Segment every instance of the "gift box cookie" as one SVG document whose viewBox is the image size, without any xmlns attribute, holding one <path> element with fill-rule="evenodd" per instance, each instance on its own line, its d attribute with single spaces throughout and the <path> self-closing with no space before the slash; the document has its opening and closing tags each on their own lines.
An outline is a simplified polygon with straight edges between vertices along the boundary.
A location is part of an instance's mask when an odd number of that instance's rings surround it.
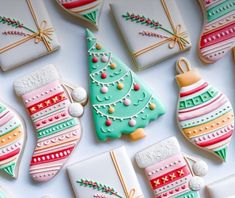
<svg viewBox="0 0 235 198">
<path fill-rule="evenodd" d="M 201 177 L 207 175 L 208 167 L 206 163 L 200 160 L 182 153 L 180 149 L 180 145 L 175 137 L 171 137 L 155 144 L 143 150 L 136 154 L 136 161 L 139 167 L 144 169 L 147 178 L 151 186 L 156 198 L 164 198 L 173 197 L 182 198 L 189 197 L 198 198 L 199 194 L 198 192 L 203 186 L 204 181 Z"/>
<path fill-rule="evenodd" d="M 144 197 L 139 184 L 130 160 L 127 154 L 125 147 L 121 147 L 104 153 L 89 159 L 68 167 L 68 174 L 74 191 L 77 198 L 85 198 L 115 198 L 113 197 L 122 198 L 129 198 L 133 197 L 138 198 L 142 198 Z"/>
<path fill-rule="evenodd" d="M 14 0 L 2 2 L 0 9 L 0 66 L 3 71 L 9 70 L 52 52 L 59 48 L 59 44 L 56 37 L 55 30 L 51 22 L 45 6 L 43 1 L 33 0 L 24 0 L 20 1 Z"/>
<path fill-rule="evenodd" d="M 189 36 L 180 13 L 174 0 L 148 0 L 147 2 L 143 0 L 120 0 L 111 4 L 112 13 L 115 19 L 125 41 L 129 49 L 131 55 L 138 69 L 142 69 L 153 65 L 168 58 L 169 57 L 186 50 L 191 47 Z"/>
</svg>

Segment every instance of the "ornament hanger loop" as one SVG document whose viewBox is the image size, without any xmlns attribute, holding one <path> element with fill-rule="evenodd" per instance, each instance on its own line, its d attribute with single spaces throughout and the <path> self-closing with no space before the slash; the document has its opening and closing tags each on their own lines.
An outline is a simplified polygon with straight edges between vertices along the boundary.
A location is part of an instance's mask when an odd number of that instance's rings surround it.
<svg viewBox="0 0 235 198">
<path fill-rule="evenodd" d="M 189 62 L 186 58 L 181 57 L 177 62 L 177 68 L 180 74 L 181 73 L 185 73 L 192 70 L 192 69 Z"/>
</svg>

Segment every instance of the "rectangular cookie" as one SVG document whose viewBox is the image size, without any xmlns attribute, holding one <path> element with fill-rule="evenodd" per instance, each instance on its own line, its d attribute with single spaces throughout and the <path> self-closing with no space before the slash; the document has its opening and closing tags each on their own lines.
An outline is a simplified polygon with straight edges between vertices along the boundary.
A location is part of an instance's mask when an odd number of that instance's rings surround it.
<svg viewBox="0 0 235 198">
<path fill-rule="evenodd" d="M 128 197 L 135 197 L 142 198 L 144 197 L 131 162 L 126 151 L 125 147 L 120 147 L 113 150 L 104 153 L 89 159 L 70 166 L 68 168 L 68 174 L 74 191 L 77 198 L 104 198 L 121 197 L 119 198 Z"/>
<path fill-rule="evenodd" d="M 3 71 L 6 71 L 14 68 L 45 55 L 51 53 L 59 48 L 59 44 L 57 40 L 56 34 L 43 1 L 33 0 L 24 0 L 20 1 L 16 0 L 9 1 L 3 1 L 0 8 L 0 66 Z"/>
<path fill-rule="evenodd" d="M 114 17 L 131 55 L 138 69 L 140 70 L 153 65 L 183 51 L 187 50 L 192 46 L 187 31 L 180 13 L 174 0 L 147 0 L 149 1 L 141 0 L 120 0 L 115 2 L 110 5 Z"/>
</svg>

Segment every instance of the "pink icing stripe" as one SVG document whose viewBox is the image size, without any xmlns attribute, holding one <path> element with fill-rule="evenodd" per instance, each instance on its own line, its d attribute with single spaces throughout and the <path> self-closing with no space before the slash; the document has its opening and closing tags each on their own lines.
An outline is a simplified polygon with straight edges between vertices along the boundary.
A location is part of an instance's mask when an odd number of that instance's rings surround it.
<svg viewBox="0 0 235 198">
<path fill-rule="evenodd" d="M 145 171 L 145 173 L 148 179 L 151 180 L 155 178 L 165 174 L 181 167 L 186 165 L 184 158 L 181 153 L 180 153 L 176 155 L 171 157 L 170 158 L 146 168 Z M 173 163 L 173 165 L 170 166 L 171 163 Z M 177 164 L 174 164 L 175 162 Z M 158 172 L 155 171 L 158 170 Z M 151 173 L 151 175 L 148 174 Z M 166 166 L 167 164 L 167 168 Z"/>
<path fill-rule="evenodd" d="M 57 80 L 50 83 L 37 89 L 28 93 L 24 94 L 22 97 L 25 104 L 26 108 L 35 104 L 52 96 L 65 90 L 60 86 L 60 82 Z M 56 89 L 56 90 L 53 89 L 57 88 Z M 28 101 L 28 102 L 25 101 L 29 100 Z M 52 90 L 54 91 L 49 91 Z M 58 87 L 59 85 L 59 89 Z"/>
<path fill-rule="evenodd" d="M 9 111 L 3 111 L 0 115 L 0 119 L 2 119 L 5 115 L 9 113 Z"/>
<path fill-rule="evenodd" d="M 1 117 L 0 123 L 0 127 L 6 124 L 7 123 L 14 117 L 12 113 L 7 113 L 2 119 Z"/>
<path fill-rule="evenodd" d="M 204 108 L 199 109 L 195 111 L 190 112 L 182 113 L 179 114 L 178 119 L 179 121 L 183 121 L 191 119 L 205 115 L 217 109 L 221 106 L 225 104 L 227 101 L 227 99 L 223 97 L 221 98 L 223 99 L 218 100 L 210 105 Z"/>
</svg>

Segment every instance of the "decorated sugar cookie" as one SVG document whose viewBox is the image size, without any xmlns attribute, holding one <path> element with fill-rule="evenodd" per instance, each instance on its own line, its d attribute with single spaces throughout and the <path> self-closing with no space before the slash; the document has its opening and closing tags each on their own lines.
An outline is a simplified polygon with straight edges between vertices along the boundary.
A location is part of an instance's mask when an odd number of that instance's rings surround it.
<svg viewBox="0 0 235 198">
<path fill-rule="evenodd" d="M 17 178 L 18 174 L 20 161 L 21 159 L 25 144 L 26 138 L 26 131 L 23 120 L 22 119 L 18 114 L 18 113 L 11 108 L 6 105 L 2 102 L 0 102 L 0 169 L 3 173 L 4 172 L 10 176 L 10 177 Z"/>
<path fill-rule="evenodd" d="M 198 0 L 201 6 L 204 16 L 204 24 L 202 34 L 201 33 L 199 48 L 200 52 L 200 56 L 203 61 L 207 63 L 212 63 L 217 61 L 220 59 L 229 51 L 234 47 L 235 43 L 235 0 Z"/>
<path fill-rule="evenodd" d="M 83 107 L 86 103 L 87 97 L 85 90 L 82 88 L 74 88 L 64 83 L 61 79 L 56 69 L 53 65 L 48 65 L 14 82 L 14 87 L 17 95 L 22 97 L 25 106 L 29 114 L 36 129 L 37 141 L 30 165 L 30 173 L 34 181 L 43 182 L 50 180 L 59 172 L 74 150 L 80 140 L 82 131 L 79 119 L 83 114 Z"/>
<path fill-rule="evenodd" d="M 213 153 L 224 161 L 226 160 L 227 149 L 229 145 L 234 129 L 234 114 L 233 109 L 230 102 L 226 96 L 214 87 L 204 80 L 197 69 L 191 68 L 189 63 L 186 59 L 182 58 L 177 61 L 177 68 L 180 74 L 176 75 L 176 80 L 179 86 L 180 90 L 177 114 L 177 118 L 180 129 L 184 136 L 193 144 L 205 150 Z M 182 68 L 186 65 L 186 69 Z"/>
<path fill-rule="evenodd" d="M 9 194 L 0 186 L 0 198 L 10 198 Z"/>
<path fill-rule="evenodd" d="M 155 144 L 137 153 L 135 157 L 137 163 L 139 167 L 145 169 L 145 174 L 151 186 L 153 191 L 156 198 L 199 198 L 200 196 L 198 192 L 204 185 L 204 180 L 202 177 L 206 175 L 208 171 L 208 167 L 206 163 L 201 160 L 187 155 L 182 153 L 180 149 L 180 145 L 175 137 L 171 137 Z"/>
<path fill-rule="evenodd" d="M 88 56 L 90 76 L 90 84 L 91 102 L 95 126 L 98 137 L 100 140 L 105 141 L 109 138 L 120 138 L 124 134 L 130 135 L 132 140 L 136 140 L 144 137 L 144 133 L 143 128 L 148 125 L 150 121 L 157 119 L 159 116 L 163 115 L 165 111 L 162 105 L 157 98 L 153 96 L 153 94 L 137 77 L 132 71 L 101 44 L 89 30 L 87 30 Z"/>
<path fill-rule="evenodd" d="M 88 27 L 92 28 L 93 29 L 98 30 L 99 20 L 100 15 L 103 3 L 103 0 L 57 0 L 58 3 L 67 11 L 71 14 L 78 17 L 86 23 Z"/>
</svg>

